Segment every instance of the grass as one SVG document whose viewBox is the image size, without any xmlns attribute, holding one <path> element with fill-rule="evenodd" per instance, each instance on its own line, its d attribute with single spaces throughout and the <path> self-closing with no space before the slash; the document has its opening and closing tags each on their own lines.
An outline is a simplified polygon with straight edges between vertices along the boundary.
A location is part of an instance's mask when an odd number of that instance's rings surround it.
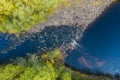
<svg viewBox="0 0 120 80">
<path fill-rule="evenodd" d="M 21 33 L 21 32 L 29 29 L 34 25 L 38 23 L 46 21 L 46 15 L 53 13 L 59 4 L 60 5 L 61 3 L 65 3 L 66 0 L 65 1 L 63 0 L 1 0 L 0 3 L 0 32 L 6 33 L 5 32 L 9 33 L 13 33 L 17 34 Z"/>
</svg>

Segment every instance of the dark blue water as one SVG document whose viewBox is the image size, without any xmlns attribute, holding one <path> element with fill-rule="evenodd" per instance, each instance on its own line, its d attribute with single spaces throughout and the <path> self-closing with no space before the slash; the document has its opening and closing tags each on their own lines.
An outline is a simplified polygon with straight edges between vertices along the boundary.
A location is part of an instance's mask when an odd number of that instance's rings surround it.
<svg viewBox="0 0 120 80">
<path fill-rule="evenodd" d="M 84 66 L 92 70 L 98 69 L 99 70 L 106 73 L 107 72 L 114 74 L 115 73 L 120 73 L 120 3 L 115 3 L 117 4 L 113 4 L 109 9 L 104 12 L 104 14 L 99 17 L 96 21 L 92 23 L 84 33 L 84 35 L 82 39 L 78 41 L 79 45 L 80 43 L 82 47 L 82 53 L 79 47 L 75 50 L 69 53 L 70 54 L 67 58 L 66 60 L 68 64 L 69 64 L 76 68 L 81 69 L 81 65 L 82 67 Z"/>
<path fill-rule="evenodd" d="M 106 73 L 112 73 L 110 74 L 120 73 L 120 3 L 115 3 L 117 4 L 114 4 L 101 15 L 98 19 L 93 22 L 84 33 L 84 34 L 83 38 L 75 42 L 78 44 L 73 49 L 69 48 L 66 52 L 68 55 L 66 59 L 65 58 L 65 63 L 77 69 L 90 69 L 92 73 L 92 71 L 94 71 L 99 70 Z M 27 53 L 34 53 L 38 52 L 41 53 L 56 48 L 63 48 L 64 51 L 69 46 L 71 46 L 67 44 L 71 44 L 74 40 L 76 40 L 76 37 L 80 35 L 81 31 L 82 32 L 80 27 L 70 26 L 63 25 L 59 26 L 49 26 L 42 30 L 42 32 L 40 32 L 33 34 L 30 38 L 26 39 L 21 43 L 18 45 L 17 41 L 19 41 L 18 38 L 13 35 L 8 36 L 7 34 L 0 34 L 0 62 L 6 62 L 10 60 L 10 58 L 14 58 L 22 56 L 26 56 Z M 14 45 L 14 48 L 10 48 L 13 47 Z M 6 38 L 7 36 L 7 40 Z"/>
<path fill-rule="evenodd" d="M 15 37 L 16 36 L 10 36 L 12 39 L 9 39 L 11 38 L 6 39 L 6 35 L 5 34 L 1 35 L 0 46 L 1 53 L 0 56 L 0 62 L 7 62 L 11 59 L 10 58 L 22 57 L 29 53 L 37 53 L 37 52 L 41 53 L 46 52 L 55 48 L 61 48 L 62 51 L 62 47 L 64 51 L 66 47 L 67 49 L 67 44 L 71 43 L 72 40 L 75 39 L 76 35 L 77 35 L 81 32 L 81 28 L 79 27 L 67 26 L 63 25 L 61 26 L 49 26 L 45 28 L 45 29 L 40 32 L 30 35 L 31 37 L 25 39 L 21 44 L 17 45 L 16 42 L 14 44 L 14 40 L 11 40 Z M 8 48 L 12 46 L 10 45 L 16 45 L 15 48 L 9 49 Z M 7 50 L 5 51 L 1 52 L 3 51 L 1 50 Z"/>
<path fill-rule="evenodd" d="M 9 49 L 12 45 L 14 43 L 17 41 L 17 37 L 16 39 L 15 35 L 10 35 L 6 33 L 7 34 L 4 34 L 0 33 L 0 52 L 1 52 L 6 49 Z M 11 37 L 12 37 L 12 38 L 11 39 Z"/>
</svg>

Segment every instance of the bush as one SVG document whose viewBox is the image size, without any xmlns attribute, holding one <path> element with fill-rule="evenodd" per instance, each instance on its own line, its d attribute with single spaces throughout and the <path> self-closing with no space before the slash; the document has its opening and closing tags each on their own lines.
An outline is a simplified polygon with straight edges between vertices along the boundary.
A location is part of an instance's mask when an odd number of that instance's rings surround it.
<svg viewBox="0 0 120 80">
<path fill-rule="evenodd" d="M 45 17 L 48 13 L 52 13 L 54 11 L 58 4 L 62 2 L 62 0 L 1 0 L 0 3 L 0 31 L 3 32 L 16 33 L 20 33 L 22 31 L 27 30 L 32 26 L 35 24 L 40 23 L 38 22 L 42 22 L 46 20 Z"/>
</svg>

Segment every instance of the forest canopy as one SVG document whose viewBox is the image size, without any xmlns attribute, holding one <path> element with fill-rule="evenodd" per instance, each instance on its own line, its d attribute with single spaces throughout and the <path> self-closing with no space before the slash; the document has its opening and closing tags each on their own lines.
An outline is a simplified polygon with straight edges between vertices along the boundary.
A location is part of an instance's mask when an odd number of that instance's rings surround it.
<svg viewBox="0 0 120 80">
<path fill-rule="evenodd" d="M 16 33 L 18 34 L 19 33 L 22 31 L 28 30 L 30 28 L 34 25 L 40 22 L 42 22 L 46 20 L 46 15 L 51 13 L 54 12 L 58 5 L 62 3 L 63 0 L 1 0 L 0 3 L 0 32 Z"/>
<path fill-rule="evenodd" d="M 91 75 L 83 74 L 77 71 L 72 70 L 64 65 L 64 62 L 63 53 L 62 53 L 58 50 L 53 50 L 55 51 L 51 51 L 47 53 L 40 55 L 42 56 L 38 56 L 35 54 L 30 55 L 32 54 L 30 54 L 25 58 L 20 57 L 15 59 L 16 60 L 12 60 L 9 64 L 4 64 L 0 65 L 0 80 L 110 80 L 109 78 L 102 76 L 98 76 L 100 77 L 93 75 L 93 76 Z"/>
</svg>

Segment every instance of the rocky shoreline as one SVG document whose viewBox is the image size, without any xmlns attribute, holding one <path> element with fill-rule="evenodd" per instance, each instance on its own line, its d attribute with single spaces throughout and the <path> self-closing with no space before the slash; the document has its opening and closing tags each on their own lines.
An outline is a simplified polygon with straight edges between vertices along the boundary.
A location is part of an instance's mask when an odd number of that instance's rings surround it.
<svg viewBox="0 0 120 80">
<path fill-rule="evenodd" d="M 55 14 L 49 15 L 49 16 L 47 21 L 42 23 L 37 24 L 33 27 L 27 31 L 23 32 L 20 36 L 18 40 L 19 44 L 20 44 L 26 40 L 27 39 L 31 39 L 31 37 L 35 37 L 36 32 L 37 33 L 40 33 L 42 31 L 47 27 L 53 27 L 51 26 L 55 27 L 53 26 L 59 27 L 63 25 L 63 26 L 74 27 L 79 30 L 76 31 L 78 32 L 72 34 L 72 35 L 76 35 L 72 42 L 70 43 L 72 44 L 66 45 L 67 46 L 73 47 L 76 45 L 73 42 L 75 42 L 80 39 L 83 35 L 83 33 L 88 26 L 89 25 L 102 14 L 105 9 L 109 8 L 109 6 L 116 0 L 68 0 L 68 6 L 66 7 L 62 6 L 58 7 L 54 13 Z M 63 47 L 67 48 L 65 46 Z M 78 28 L 79 26 L 79 29 Z M 63 35 L 64 37 L 64 34 Z"/>
<path fill-rule="evenodd" d="M 27 33 L 33 33 L 40 32 L 43 28 L 44 30 L 45 26 L 58 26 L 62 25 L 75 26 L 80 26 L 82 29 L 84 31 L 90 23 L 94 21 L 97 17 L 99 17 L 106 8 L 109 7 L 110 4 L 114 2 L 114 0 L 74 0 L 76 1 L 72 0 L 69 0 L 69 3 L 67 4 L 71 4 L 67 7 L 58 8 L 53 15 L 49 17 L 47 22 L 41 23 L 34 26 L 34 27 L 27 31 Z"/>
</svg>

